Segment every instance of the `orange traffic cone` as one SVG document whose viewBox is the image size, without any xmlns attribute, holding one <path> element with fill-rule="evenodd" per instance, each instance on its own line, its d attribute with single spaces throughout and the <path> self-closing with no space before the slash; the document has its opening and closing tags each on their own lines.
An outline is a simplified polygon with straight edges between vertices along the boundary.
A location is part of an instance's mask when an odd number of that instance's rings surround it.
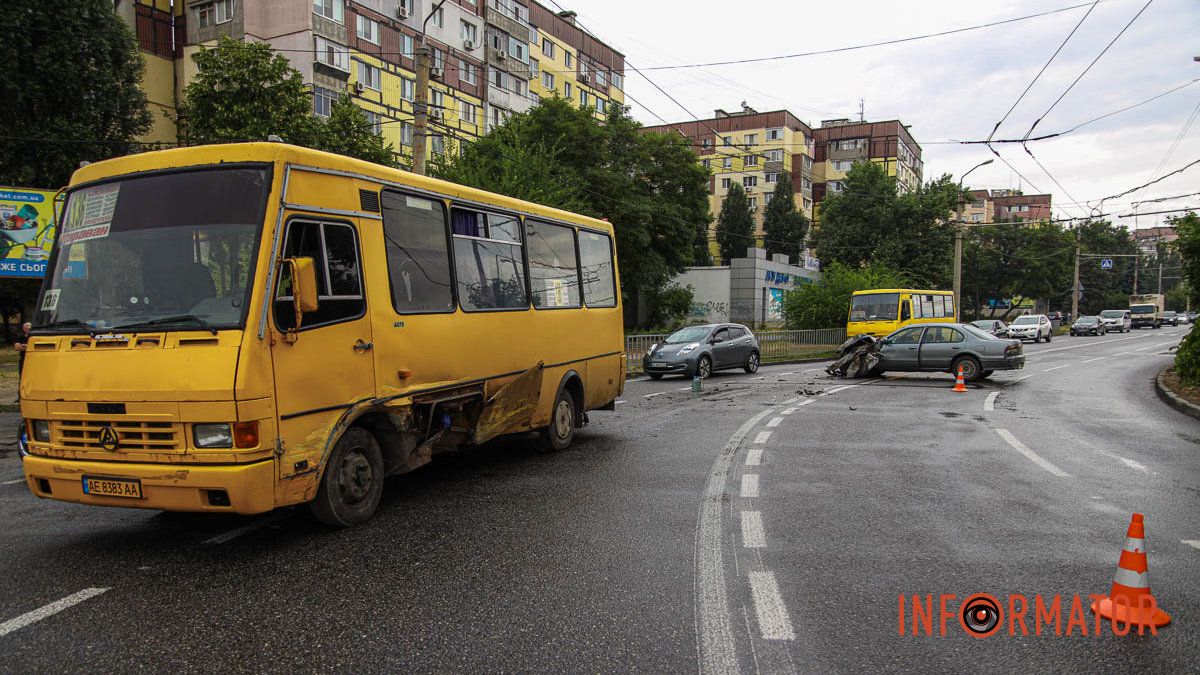
<svg viewBox="0 0 1200 675">
<path fill-rule="evenodd" d="M 960 365 L 957 372 L 956 384 L 951 391 L 962 393 L 969 392 L 965 385 L 965 381 L 963 375 L 963 369 Z"/>
<path fill-rule="evenodd" d="M 1148 562 L 1144 538 L 1143 513 L 1133 513 L 1109 597 L 1093 602 L 1091 610 L 1102 617 L 1122 623 L 1159 627 L 1169 624 L 1172 618 L 1164 611 L 1159 609 L 1150 589 L 1148 581 Z"/>
</svg>

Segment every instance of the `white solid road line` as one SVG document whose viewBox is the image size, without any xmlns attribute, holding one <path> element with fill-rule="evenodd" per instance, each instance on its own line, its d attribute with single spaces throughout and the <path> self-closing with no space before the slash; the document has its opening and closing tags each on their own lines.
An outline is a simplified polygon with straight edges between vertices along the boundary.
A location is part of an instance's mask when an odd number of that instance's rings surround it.
<svg viewBox="0 0 1200 675">
<path fill-rule="evenodd" d="M 780 377 L 789 375 L 794 374 L 794 371 L 786 371 L 788 372 L 779 373 L 775 375 Z"/>
<path fill-rule="evenodd" d="M 215 536 L 204 541 L 203 544 L 209 545 L 222 544 L 248 533 L 262 528 L 284 519 L 292 514 L 290 511 L 277 511 L 266 516 L 256 521 Z"/>
<path fill-rule="evenodd" d="M 1056 476 L 1069 478 L 1071 476 L 1050 462 L 1038 455 L 1022 443 L 1006 429 L 997 428 L 996 431 L 1007 443 L 1031 461 L 1048 472 Z"/>
<path fill-rule="evenodd" d="M 623 400 L 618 400 L 614 402 L 616 403 L 614 404 L 618 405 L 627 403 L 629 401 Z"/>
<path fill-rule="evenodd" d="M 647 399 L 665 394 L 667 392 L 658 392 L 650 394 L 644 395 L 643 394 L 643 398 Z"/>
<path fill-rule="evenodd" d="M 1155 346 L 1157 347 L 1161 347 L 1170 345 L 1174 345 L 1178 344 L 1178 341 L 1169 341 L 1161 343 Z"/>
<path fill-rule="evenodd" d="M 807 399 L 797 404 L 797 407 L 805 406 L 813 403 L 815 399 Z"/>
<path fill-rule="evenodd" d="M 726 500 L 726 486 L 732 461 L 745 436 L 764 418 L 774 411 L 768 407 L 747 420 L 731 437 L 714 462 L 700 502 L 695 539 L 695 584 L 696 634 L 700 671 L 704 673 L 739 673 L 727 588 L 725 580 L 723 522 Z"/>
<path fill-rule="evenodd" d="M 745 461 L 745 465 L 750 466 L 755 466 L 760 465 L 763 452 L 763 448 L 752 448 L 748 450 L 747 456 Z"/>
<path fill-rule="evenodd" d="M 1156 348 L 1158 346 L 1156 345 L 1147 345 L 1147 346 L 1136 349 L 1135 352 L 1142 352 L 1147 350 Z"/>
<path fill-rule="evenodd" d="M 71 595 L 4 622 L 0 624 L 0 637 L 42 620 L 91 598 L 107 592 L 110 588 L 86 588 Z"/>
<path fill-rule="evenodd" d="M 769 428 L 773 428 L 778 426 L 783 421 L 783 417 L 775 417 L 768 422 L 766 426 Z"/>
<path fill-rule="evenodd" d="M 1181 543 L 1185 544 L 1197 549 L 1200 549 L 1200 540 L 1181 540 Z"/>
<path fill-rule="evenodd" d="M 790 415 L 794 413 L 799 408 L 797 407 L 792 407 L 784 410 L 779 413 L 782 415 Z"/>
<path fill-rule="evenodd" d="M 985 400 L 984 405 L 984 411 L 994 411 L 994 405 L 995 401 L 999 394 L 999 392 L 991 392 Z"/>
<path fill-rule="evenodd" d="M 18 479 L 1 482 L 0 485 L 9 485 L 21 483 L 25 483 L 26 482 L 25 478 L 20 478 Z"/>
<path fill-rule="evenodd" d="M 760 431 L 755 438 L 753 442 L 755 444 L 765 444 L 772 434 L 772 432 L 768 431 Z"/>
<path fill-rule="evenodd" d="M 759 474 L 743 474 L 741 481 L 741 497 L 746 498 L 757 498 L 759 495 Z"/>
<path fill-rule="evenodd" d="M 795 640 L 795 634 L 773 573 L 768 571 L 749 572 L 749 580 L 761 637 L 767 640 Z"/>
<path fill-rule="evenodd" d="M 1148 473 L 1147 467 L 1144 465 L 1134 460 L 1122 457 L 1119 457 L 1120 461 L 1130 468 L 1144 472 Z"/>
<path fill-rule="evenodd" d="M 1150 336 L 1144 334 L 1121 338 L 1099 341 L 1090 341 L 1084 344 L 1073 345 L 1064 347 L 1040 350 L 1027 354 L 1027 358 L 1032 358 L 1040 355 L 1069 350 L 1093 346 L 1111 344 L 1111 343 L 1137 339 L 1143 339 Z"/>
<path fill-rule="evenodd" d="M 843 385 L 836 387 L 832 388 L 823 392 L 822 395 L 828 396 L 853 387 L 858 385 Z"/>
<path fill-rule="evenodd" d="M 1064 364 L 1057 366 L 1053 367 L 1042 370 L 1041 373 L 1045 373 L 1064 368 L 1070 367 L 1071 364 Z"/>
<path fill-rule="evenodd" d="M 760 511 L 741 511 L 741 526 L 743 546 L 747 548 L 766 548 L 765 532 Z"/>
</svg>

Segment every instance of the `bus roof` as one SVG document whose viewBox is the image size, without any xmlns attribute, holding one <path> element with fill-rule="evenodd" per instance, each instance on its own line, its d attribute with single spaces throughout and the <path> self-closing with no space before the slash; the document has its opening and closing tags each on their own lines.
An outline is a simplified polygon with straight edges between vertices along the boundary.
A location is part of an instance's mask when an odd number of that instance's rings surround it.
<svg viewBox="0 0 1200 675">
<path fill-rule="evenodd" d="M 901 289 L 868 289 L 866 290 L 854 291 L 852 295 L 858 295 L 882 293 L 899 293 L 922 294 L 951 295 L 953 291 L 937 290 Z"/>
<path fill-rule="evenodd" d="M 70 182 L 71 187 L 118 176 L 169 169 L 243 162 L 258 162 L 341 171 L 364 179 L 401 184 L 459 199 L 493 204 L 498 207 L 553 219 L 572 222 L 610 233 L 614 230 L 610 222 L 438 179 L 345 156 L 278 142 L 254 142 L 192 146 L 134 154 L 88 164 L 75 171 Z"/>
</svg>

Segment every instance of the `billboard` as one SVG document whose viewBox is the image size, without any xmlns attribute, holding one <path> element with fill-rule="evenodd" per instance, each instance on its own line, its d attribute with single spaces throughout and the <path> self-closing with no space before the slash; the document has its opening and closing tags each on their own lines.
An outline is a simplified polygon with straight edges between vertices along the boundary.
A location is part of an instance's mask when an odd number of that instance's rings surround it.
<svg viewBox="0 0 1200 675">
<path fill-rule="evenodd" d="M 56 191 L 0 187 L 0 277 L 22 277 L 39 278 L 44 276 L 57 228 L 54 219 L 54 199 Z"/>
</svg>

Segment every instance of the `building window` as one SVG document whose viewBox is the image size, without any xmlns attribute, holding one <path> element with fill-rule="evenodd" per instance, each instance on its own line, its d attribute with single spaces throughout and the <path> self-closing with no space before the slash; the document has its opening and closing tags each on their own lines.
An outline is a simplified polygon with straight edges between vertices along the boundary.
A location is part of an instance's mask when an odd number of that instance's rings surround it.
<svg viewBox="0 0 1200 675">
<path fill-rule="evenodd" d="M 852 160 L 836 160 L 832 162 L 832 167 L 835 171 L 844 172 L 848 171 L 852 168 L 853 162 Z"/>
<path fill-rule="evenodd" d="M 724 157 L 722 161 L 722 167 L 725 169 L 732 169 L 732 158 L 728 157 Z"/>
<path fill-rule="evenodd" d="M 553 59 L 555 57 L 556 49 L 556 45 L 548 37 L 543 37 L 541 46 L 542 52 L 545 56 Z"/>
<path fill-rule="evenodd" d="M 753 154 L 749 154 L 744 156 L 744 166 L 758 166 L 758 155 Z"/>
<path fill-rule="evenodd" d="M 200 28 L 209 27 L 232 20 L 235 7 L 234 0 L 216 0 L 215 2 L 200 6 L 198 9 L 198 15 Z"/>
<path fill-rule="evenodd" d="M 438 7 L 438 9 L 432 13 L 431 18 L 432 24 L 440 28 L 444 26 L 444 7 Z"/>
<path fill-rule="evenodd" d="M 409 122 L 401 122 L 401 144 L 411 146 L 413 142 L 414 125 Z"/>
<path fill-rule="evenodd" d="M 491 107 L 491 115 L 490 126 L 493 128 L 502 124 L 505 120 L 504 110 L 496 107 Z"/>
<path fill-rule="evenodd" d="M 316 61 L 341 71 L 349 73 L 349 49 L 346 47 L 333 42 L 319 36 L 314 38 L 315 42 Z"/>
<path fill-rule="evenodd" d="M 405 34 L 401 34 L 401 56 L 408 58 L 414 58 L 414 40 L 412 36 Z"/>
<path fill-rule="evenodd" d="M 758 207 L 758 201 L 757 197 L 748 197 L 748 205 L 750 211 L 756 211 Z"/>
<path fill-rule="evenodd" d="M 596 109 L 599 113 L 606 114 L 608 101 L 604 99 L 596 97 L 594 100 L 596 105 Z"/>
<path fill-rule="evenodd" d="M 764 203 L 764 207 L 768 206 L 771 202 L 774 195 L 773 193 L 767 193 L 763 195 Z"/>
<path fill-rule="evenodd" d="M 314 0 L 314 13 L 322 16 L 340 24 L 344 24 L 344 7 L 343 0 Z"/>
<path fill-rule="evenodd" d="M 401 78 L 401 100 L 410 102 L 415 101 L 415 80 L 405 78 Z"/>
<path fill-rule="evenodd" d="M 434 89 L 429 93 L 431 94 L 429 102 L 432 108 L 439 112 L 444 113 L 446 110 L 444 93 L 442 91 Z"/>
<path fill-rule="evenodd" d="M 516 94 L 523 97 L 527 97 L 527 91 L 528 83 L 524 80 L 510 76 L 509 80 L 512 84 L 511 90 Z"/>
<path fill-rule="evenodd" d="M 569 82 L 564 82 L 563 94 L 565 98 L 569 99 L 572 98 L 572 84 Z"/>
<path fill-rule="evenodd" d="M 784 136 L 784 130 L 781 128 L 776 128 L 772 129 L 766 129 L 766 141 L 773 141 L 782 140 Z"/>
<path fill-rule="evenodd" d="M 802 163 L 803 169 L 807 171 L 811 171 L 813 166 L 813 161 L 811 157 L 807 155 L 802 155 Z"/>
<path fill-rule="evenodd" d="M 470 42 L 474 44 L 478 44 L 477 39 L 477 26 L 470 22 L 463 20 L 460 23 L 460 35 L 464 42 Z"/>
<path fill-rule="evenodd" d="M 413 12 L 414 7 L 413 0 L 399 0 L 399 9 L 406 15 L 411 16 Z"/>
<path fill-rule="evenodd" d="M 333 103 L 337 99 L 337 94 L 331 90 L 319 87 L 314 87 L 314 114 L 323 117 L 327 117 L 330 115 Z"/>
<path fill-rule="evenodd" d="M 356 31 L 359 38 L 375 44 L 380 44 L 379 28 L 379 24 L 365 16 L 361 15 L 357 15 L 356 26 Z"/>
<path fill-rule="evenodd" d="M 544 88 L 553 91 L 555 88 L 555 76 L 551 72 L 547 71 L 543 71 L 542 76 L 542 83 Z"/>
<path fill-rule="evenodd" d="M 727 190 L 730 188 L 731 183 L 731 179 L 726 177 L 721 179 L 721 188 Z"/>
<path fill-rule="evenodd" d="M 767 161 L 771 161 L 778 162 L 783 161 L 784 155 L 784 151 L 781 149 L 775 149 L 773 150 L 767 150 L 765 153 L 765 157 Z"/>
<path fill-rule="evenodd" d="M 376 112 L 364 110 L 363 113 L 371 127 L 372 131 L 375 135 L 380 135 L 382 130 L 381 124 L 382 122 L 382 118 L 380 114 Z"/>
<path fill-rule="evenodd" d="M 442 134 L 433 133 L 435 134 L 430 134 L 429 138 L 431 151 L 435 154 L 441 155 L 445 153 L 445 147 L 444 138 Z"/>
<path fill-rule="evenodd" d="M 711 150 L 712 146 L 712 142 L 713 142 L 711 138 L 705 138 L 701 140 L 701 146 L 702 150 L 706 151 Z"/>
<path fill-rule="evenodd" d="M 378 91 L 380 90 L 380 78 L 381 76 L 379 68 L 363 62 L 357 62 L 357 81 L 363 84 L 366 87 Z"/>
<path fill-rule="evenodd" d="M 473 103 L 462 101 L 460 104 L 460 116 L 463 121 L 472 124 L 477 124 L 477 108 Z"/>
<path fill-rule="evenodd" d="M 753 146 L 757 144 L 757 134 L 746 134 L 744 138 L 744 144 L 747 146 Z"/>
<path fill-rule="evenodd" d="M 812 206 L 812 200 L 809 198 L 803 198 L 802 201 L 804 210 L 809 210 Z"/>
<path fill-rule="evenodd" d="M 530 80 L 536 80 L 540 75 L 540 66 L 538 61 L 532 58 L 529 60 L 530 68 Z"/>
<path fill-rule="evenodd" d="M 705 160 L 701 160 L 702 167 L 706 170 L 710 170 L 710 160 L 708 159 L 703 159 Z"/>
<path fill-rule="evenodd" d="M 723 138 L 722 136 L 723 146 L 731 146 L 732 144 L 732 137 L 728 136 L 724 136 Z"/>
<path fill-rule="evenodd" d="M 523 63 L 528 63 L 529 56 L 526 43 L 519 41 L 514 37 L 509 36 L 508 50 L 509 56 L 518 60 Z"/>
<path fill-rule="evenodd" d="M 463 83 L 474 85 L 478 82 L 477 81 L 475 66 L 462 59 L 459 59 L 460 79 Z"/>
<path fill-rule="evenodd" d="M 829 192 L 836 193 L 841 193 L 843 190 L 843 185 L 841 181 L 829 181 L 827 185 Z"/>
<path fill-rule="evenodd" d="M 564 65 L 569 68 L 574 67 L 574 58 L 572 54 L 568 51 L 564 51 Z"/>
<path fill-rule="evenodd" d="M 436 48 L 431 49 L 432 63 L 432 67 L 438 69 L 444 69 L 445 57 L 445 52 Z"/>
<path fill-rule="evenodd" d="M 609 78 L 611 86 L 619 90 L 623 90 L 623 75 L 612 71 Z"/>
<path fill-rule="evenodd" d="M 833 145 L 835 150 L 857 150 L 866 147 L 867 139 L 861 138 L 856 138 L 854 139 L 846 139 L 834 141 Z"/>
<path fill-rule="evenodd" d="M 579 94 L 580 100 L 580 106 L 585 108 L 588 104 L 588 92 L 585 90 L 580 90 Z"/>
<path fill-rule="evenodd" d="M 973 213 L 971 216 L 971 222 L 982 222 L 983 218 L 983 214 L 979 213 Z"/>
<path fill-rule="evenodd" d="M 747 188 L 757 187 L 757 176 L 744 176 L 742 179 L 743 186 Z"/>
<path fill-rule="evenodd" d="M 811 190 L 812 186 L 812 181 L 807 177 L 801 176 L 801 186 L 802 190 Z"/>
<path fill-rule="evenodd" d="M 779 173 L 775 172 L 770 172 L 765 174 L 765 183 L 773 183 L 778 182 L 779 178 Z"/>
<path fill-rule="evenodd" d="M 606 72 L 602 70 L 596 70 L 595 73 L 596 86 L 599 88 L 607 88 Z"/>
</svg>

